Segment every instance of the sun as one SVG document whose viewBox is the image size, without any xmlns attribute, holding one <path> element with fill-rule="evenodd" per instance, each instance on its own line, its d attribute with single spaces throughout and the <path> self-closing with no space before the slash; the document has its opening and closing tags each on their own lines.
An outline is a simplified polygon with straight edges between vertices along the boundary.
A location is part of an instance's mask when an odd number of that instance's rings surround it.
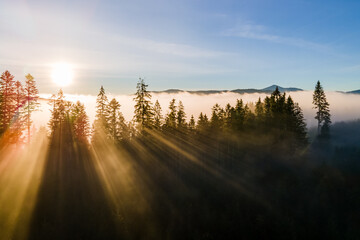
<svg viewBox="0 0 360 240">
<path fill-rule="evenodd" d="M 57 63 L 53 65 L 52 69 L 52 73 L 51 75 L 53 82 L 59 86 L 63 87 L 67 86 L 71 84 L 73 79 L 73 70 L 71 65 L 67 63 Z"/>
</svg>

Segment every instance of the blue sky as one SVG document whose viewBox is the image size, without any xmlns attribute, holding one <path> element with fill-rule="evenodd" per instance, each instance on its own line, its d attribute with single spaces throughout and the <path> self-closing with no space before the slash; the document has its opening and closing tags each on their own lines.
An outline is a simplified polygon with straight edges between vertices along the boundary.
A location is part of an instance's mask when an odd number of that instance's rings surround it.
<svg viewBox="0 0 360 240">
<path fill-rule="evenodd" d="M 0 71 L 10 70 L 20 81 L 27 72 L 32 73 L 38 81 L 40 91 L 46 93 L 54 92 L 59 88 L 51 80 L 51 64 L 58 62 L 68 62 L 74 67 L 74 83 L 63 90 L 70 93 L 96 94 L 101 84 L 110 92 L 118 94 L 134 92 L 137 79 L 142 76 L 149 85 L 151 90 L 162 90 L 171 88 L 188 89 L 216 89 L 261 88 L 276 84 L 286 87 L 293 86 L 311 90 L 319 79 L 327 90 L 351 90 L 360 89 L 360 13 L 360 1 L 285 1 L 253 0 L 249 1 L 233 0 L 212 1 L 198 0 L 181 1 L 161 0 L 103 1 L 97 0 L 78 1 L 70 0 L 59 1 L 31 0 L 1 0 L 0 5 Z"/>
</svg>

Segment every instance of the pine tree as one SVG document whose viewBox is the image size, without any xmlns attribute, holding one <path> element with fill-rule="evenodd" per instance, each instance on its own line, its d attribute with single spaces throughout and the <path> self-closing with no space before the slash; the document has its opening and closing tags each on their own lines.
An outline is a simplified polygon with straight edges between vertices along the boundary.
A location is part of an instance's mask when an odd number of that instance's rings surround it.
<svg viewBox="0 0 360 240">
<path fill-rule="evenodd" d="M 216 130 L 218 130 L 222 129 L 223 125 L 224 116 L 225 114 L 224 110 L 220 107 L 220 105 L 216 103 L 213 107 L 212 110 L 211 123 L 211 127 Z"/>
<path fill-rule="evenodd" d="M 184 107 L 182 101 L 179 101 L 179 103 L 176 116 L 176 120 L 177 128 L 182 129 L 186 127 L 186 114 L 184 110 Z"/>
<path fill-rule="evenodd" d="M 105 89 L 101 85 L 100 91 L 97 97 L 96 104 L 96 117 L 95 115 L 96 121 L 97 121 L 104 127 L 106 128 L 107 123 L 107 119 L 108 109 L 107 110 L 108 105 L 108 101 L 107 97 L 105 93 Z"/>
<path fill-rule="evenodd" d="M 24 94 L 24 90 L 20 81 L 16 81 L 15 84 L 15 113 L 12 122 L 12 126 L 11 126 L 13 141 L 16 142 L 20 141 L 21 137 L 23 133 L 24 125 L 24 113 L 23 109 L 24 105 L 24 98 L 25 100 Z"/>
<path fill-rule="evenodd" d="M 0 91 L 2 95 L 2 104 L 0 116 L 0 134 L 4 133 L 10 126 L 12 118 L 14 117 L 14 114 L 16 110 L 16 100 L 15 85 L 14 76 L 10 74 L 10 71 L 6 71 L 1 75 L 0 80 Z"/>
<path fill-rule="evenodd" d="M 201 131 L 202 132 L 206 131 L 208 128 L 210 123 L 209 122 L 207 115 L 202 113 L 203 112 L 201 112 L 198 119 L 197 124 L 197 130 Z"/>
<path fill-rule="evenodd" d="M 315 89 L 313 95 L 313 100 L 314 108 L 317 110 L 315 118 L 318 122 L 318 135 L 321 136 L 326 137 L 329 135 L 331 120 L 330 118 L 331 116 L 329 108 L 329 104 L 327 101 L 325 93 L 320 83 L 320 81 L 318 81 L 315 87 Z"/>
<path fill-rule="evenodd" d="M 299 103 L 294 103 L 290 95 L 287 99 L 286 103 L 286 107 L 287 119 L 286 125 L 284 128 L 293 135 L 297 143 L 297 146 L 302 147 L 304 147 L 307 143 L 307 132 L 306 123 L 303 115 L 302 110 L 298 104 Z"/>
<path fill-rule="evenodd" d="M 233 123 L 235 114 L 235 109 L 228 103 L 225 108 L 224 115 L 224 127 L 228 130 L 229 130 L 233 127 Z"/>
<path fill-rule="evenodd" d="M 135 112 L 134 119 L 135 123 L 136 123 L 139 130 L 141 133 L 146 128 L 151 128 L 153 125 L 153 116 L 154 114 L 152 110 L 151 103 L 151 95 L 147 90 L 148 85 L 146 85 L 143 79 L 139 78 L 139 80 L 137 84 L 137 91 L 135 94 L 134 101 L 136 102 L 134 108 L 135 106 L 134 114 Z"/>
<path fill-rule="evenodd" d="M 244 106 L 243 101 L 242 99 L 238 100 L 234 109 L 234 120 L 233 125 L 234 123 L 235 130 L 242 130 L 244 126 L 245 116 L 245 110 Z"/>
<path fill-rule="evenodd" d="M 85 110 L 85 106 L 79 101 L 77 101 L 75 105 L 74 103 L 71 108 L 71 121 L 75 137 L 78 141 L 86 143 L 88 142 L 88 138 L 90 134 L 90 129 L 89 120 Z"/>
<path fill-rule="evenodd" d="M 32 122 L 31 119 L 31 114 L 38 109 L 39 105 L 38 100 L 39 96 L 38 95 L 38 90 L 36 86 L 35 81 L 33 76 L 29 74 L 28 74 L 24 77 L 26 78 L 24 87 L 24 91 L 25 99 L 26 103 L 24 109 L 25 110 L 24 115 L 26 121 L 27 133 L 28 143 L 30 140 L 30 130 Z"/>
<path fill-rule="evenodd" d="M 51 112 L 51 116 L 50 120 L 48 124 L 52 134 L 57 130 L 59 130 L 60 135 L 61 134 L 63 129 L 64 124 L 67 119 L 67 106 L 64 95 L 62 90 L 60 89 L 57 95 L 52 95 L 52 96 L 49 103 L 52 107 Z"/>
<path fill-rule="evenodd" d="M 117 142 L 119 140 L 120 136 L 120 121 L 119 123 L 121 113 L 120 112 L 120 106 L 121 106 L 118 101 L 117 101 L 114 97 L 110 102 L 108 106 L 108 127 L 111 138 L 114 142 Z"/>
<path fill-rule="evenodd" d="M 162 115 L 161 111 L 162 111 L 161 107 L 157 99 L 154 106 L 154 124 L 155 128 L 159 130 L 161 127 L 162 117 L 163 119 Z"/>
<path fill-rule="evenodd" d="M 189 122 L 189 128 L 191 131 L 195 130 L 195 124 L 196 126 L 195 120 L 193 115 L 192 114 Z"/>
<path fill-rule="evenodd" d="M 96 100 L 96 112 L 95 119 L 93 124 L 92 141 L 94 143 L 100 139 L 104 139 L 108 138 L 108 99 L 106 95 L 105 90 L 103 86 L 101 86 L 99 93 Z"/>
<path fill-rule="evenodd" d="M 173 99 L 170 101 L 169 108 L 169 112 L 166 116 L 165 123 L 167 128 L 176 128 L 177 114 L 177 110 L 176 101 L 177 100 Z"/>
</svg>

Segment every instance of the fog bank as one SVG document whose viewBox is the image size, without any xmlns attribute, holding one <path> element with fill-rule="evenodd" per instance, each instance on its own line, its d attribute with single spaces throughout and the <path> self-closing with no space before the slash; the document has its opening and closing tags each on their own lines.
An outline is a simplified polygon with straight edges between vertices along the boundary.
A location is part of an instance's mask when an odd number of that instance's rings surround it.
<svg viewBox="0 0 360 240">
<path fill-rule="evenodd" d="M 225 107 L 228 102 L 234 107 L 237 99 L 243 99 L 244 103 L 253 103 L 257 101 L 259 97 L 263 99 L 269 94 L 261 93 L 244 94 L 232 93 L 226 93 L 203 95 L 184 92 L 171 94 L 165 93 L 152 93 L 152 103 L 158 100 L 162 108 L 163 117 L 168 111 L 168 107 L 170 100 L 174 98 L 183 102 L 188 120 L 193 114 L 196 120 L 200 112 L 206 113 L 209 116 L 211 116 L 211 109 L 214 104 L 218 103 L 221 107 Z M 325 92 L 330 105 L 330 109 L 332 116 L 332 121 L 335 122 L 353 120 L 360 118 L 360 94 L 349 94 L 337 92 Z M 312 104 L 312 91 L 301 91 L 297 92 L 285 93 L 291 96 L 300 106 L 303 110 L 305 118 L 309 127 L 317 125 L 314 117 L 316 112 Z M 88 95 L 77 95 L 65 94 L 65 98 L 70 101 L 76 102 L 78 100 L 85 104 L 86 110 L 92 125 L 96 112 L 96 96 Z M 35 112 L 33 116 L 34 123 L 36 127 L 45 126 L 50 118 L 50 107 L 45 99 L 47 99 L 52 95 L 48 94 L 41 94 L 41 111 Z M 121 105 L 121 111 L 127 121 L 132 120 L 134 109 L 133 95 L 108 95 L 109 100 L 115 97 Z"/>
</svg>

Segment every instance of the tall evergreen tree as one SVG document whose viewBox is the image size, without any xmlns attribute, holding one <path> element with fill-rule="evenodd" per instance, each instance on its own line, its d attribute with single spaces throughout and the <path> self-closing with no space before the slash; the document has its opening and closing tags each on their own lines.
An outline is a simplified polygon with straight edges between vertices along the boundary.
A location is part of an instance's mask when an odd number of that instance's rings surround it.
<svg viewBox="0 0 360 240">
<path fill-rule="evenodd" d="M 2 104 L 0 116 L 0 134 L 3 133 L 10 127 L 11 121 L 14 116 L 14 114 L 16 110 L 16 98 L 15 85 L 14 76 L 10 74 L 10 72 L 6 70 L 1 76 L 0 79 L 0 91 L 2 95 Z"/>
<path fill-rule="evenodd" d="M 139 80 L 137 84 L 137 91 L 135 94 L 134 101 L 136 102 L 134 108 L 135 106 L 134 114 L 135 112 L 134 119 L 134 120 L 136 124 L 141 133 L 145 128 L 151 128 L 153 124 L 153 118 L 154 114 L 152 110 L 151 103 L 151 95 L 147 90 L 148 85 L 146 85 L 143 79 L 139 78 Z"/>
<path fill-rule="evenodd" d="M 83 104 L 79 101 L 76 102 L 76 103 L 72 105 L 71 110 L 71 117 L 73 130 L 75 137 L 78 141 L 86 143 L 88 142 L 88 138 L 90 134 L 90 126 L 88 117 L 86 113 L 84 104 Z"/>
<path fill-rule="evenodd" d="M 108 127 L 110 136 L 113 141 L 116 142 L 119 140 L 120 136 L 120 121 L 119 123 L 121 113 L 120 112 L 120 106 L 121 106 L 118 101 L 114 98 L 110 101 L 108 108 Z"/>
<path fill-rule="evenodd" d="M 329 107 L 329 103 L 327 101 L 325 93 L 320 83 L 320 81 L 318 81 L 315 87 L 315 89 L 313 95 L 313 100 L 314 108 L 317 110 L 315 118 L 318 122 L 318 135 L 320 136 L 324 136 L 324 137 L 329 135 L 330 126 L 331 122 L 331 116 Z"/>
<path fill-rule="evenodd" d="M 198 118 L 197 125 L 197 130 L 201 131 L 202 132 L 206 131 L 208 128 L 210 124 L 208 118 L 206 114 L 204 114 L 201 112 Z"/>
<path fill-rule="evenodd" d="M 176 123 L 178 128 L 181 129 L 185 128 L 186 126 L 186 114 L 184 110 L 184 107 L 182 101 L 179 101 L 179 103 L 176 116 Z"/>
<path fill-rule="evenodd" d="M 165 123 L 167 128 L 176 128 L 177 118 L 177 110 L 176 101 L 177 100 L 173 99 L 170 101 L 169 108 L 169 112 L 166 116 Z"/>
<path fill-rule="evenodd" d="M 23 117 L 24 113 L 23 109 L 24 105 L 24 90 L 22 85 L 20 81 L 16 81 L 15 84 L 15 112 L 14 116 L 12 120 L 12 126 L 11 126 L 13 141 L 16 142 L 20 141 L 23 134 L 24 124 L 24 119 Z"/>
<path fill-rule="evenodd" d="M 223 125 L 224 115 L 224 111 L 220 106 L 220 105 L 216 103 L 213 107 L 212 110 L 211 123 L 211 127 L 216 130 L 218 130 L 222 129 Z"/>
<path fill-rule="evenodd" d="M 195 120 L 193 115 L 192 114 L 189 122 L 189 129 L 191 130 L 195 130 L 196 124 Z"/>
<path fill-rule="evenodd" d="M 28 143 L 30 140 L 30 131 L 32 122 L 31 117 L 32 112 L 36 111 L 38 108 L 40 104 L 38 102 L 39 94 L 34 78 L 31 74 L 28 74 L 24 77 L 26 78 L 24 87 L 24 91 L 25 99 L 26 103 L 24 109 L 24 115 L 26 122 L 27 131 L 27 135 Z"/>
<path fill-rule="evenodd" d="M 106 95 L 105 90 L 103 86 L 101 86 L 99 93 L 96 100 L 96 113 L 95 118 L 92 129 L 93 130 L 92 135 L 92 141 L 93 143 L 101 139 L 107 138 L 109 133 L 108 132 L 108 99 Z"/>
<path fill-rule="evenodd" d="M 163 119 L 162 115 L 161 111 L 162 111 L 160 104 L 158 100 L 157 99 L 154 105 L 154 125 L 156 129 L 160 129 L 161 127 L 162 117 Z"/>
<path fill-rule="evenodd" d="M 108 103 L 108 99 L 105 92 L 105 90 L 102 85 L 99 92 L 99 93 L 97 97 L 96 104 L 96 120 L 100 122 L 98 123 L 105 127 L 107 125 Z"/>
<path fill-rule="evenodd" d="M 307 143 L 307 132 L 306 123 L 303 115 L 302 110 L 299 106 L 298 103 L 294 103 L 291 97 L 289 95 L 286 102 L 286 106 L 287 120 L 285 129 L 292 134 L 297 146 L 295 147 L 304 147 Z"/>
<path fill-rule="evenodd" d="M 51 99 L 49 104 L 52 106 L 51 112 L 51 116 L 50 120 L 48 124 L 52 134 L 57 130 L 59 130 L 60 135 L 61 134 L 63 129 L 63 126 L 66 120 L 67 116 L 67 106 L 64 95 L 62 90 L 60 89 L 57 95 L 53 95 Z"/>
</svg>

